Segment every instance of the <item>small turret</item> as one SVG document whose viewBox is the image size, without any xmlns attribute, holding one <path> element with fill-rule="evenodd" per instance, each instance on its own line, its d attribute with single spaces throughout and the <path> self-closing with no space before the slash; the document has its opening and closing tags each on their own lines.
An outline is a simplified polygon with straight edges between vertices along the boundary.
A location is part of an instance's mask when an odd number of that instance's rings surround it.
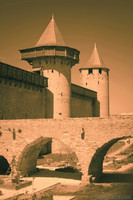
<svg viewBox="0 0 133 200">
<path fill-rule="evenodd" d="M 48 78 L 48 87 L 46 95 L 46 118 L 63 118 L 70 117 L 70 111 L 71 89 L 71 67 L 77 63 L 79 62 L 79 51 L 75 49 L 65 46 L 65 43 L 61 34 L 56 24 L 53 15 L 52 18 L 50 22 L 46 28 L 44 32 L 37 43 L 35 47 L 27 49 L 20 50 L 21 54 L 21 59 L 26 61 L 32 65 L 33 65 L 33 71 L 40 70 L 42 75 Z"/>
<path fill-rule="evenodd" d="M 100 117 L 109 116 L 109 69 L 105 67 L 105 65 L 102 60 L 103 59 L 100 59 L 97 49 L 96 44 L 94 45 L 94 49 L 87 64 L 85 68 L 80 68 L 80 71 L 82 75 L 82 86 L 95 91 L 97 92 L 97 97 L 98 101 L 96 105 L 95 106 L 95 115 Z"/>
</svg>

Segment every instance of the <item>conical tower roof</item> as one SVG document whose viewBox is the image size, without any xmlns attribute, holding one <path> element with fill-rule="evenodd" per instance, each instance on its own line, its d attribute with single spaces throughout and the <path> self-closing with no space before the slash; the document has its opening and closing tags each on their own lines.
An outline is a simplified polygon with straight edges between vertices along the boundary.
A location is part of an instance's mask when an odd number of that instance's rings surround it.
<svg viewBox="0 0 133 200">
<path fill-rule="evenodd" d="M 61 34 L 55 22 L 54 17 L 52 14 L 52 18 L 50 22 L 46 28 L 44 32 L 37 43 L 36 46 L 65 46 L 65 43 Z"/>
<path fill-rule="evenodd" d="M 92 68 L 93 67 L 104 67 L 105 65 L 102 60 L 99 56 L 96 45 L 96 43 L 95 43 L 93 52 L 92 53 L 88 61 L 87 66 L 87 67 L 91 68 L 90 67 Z"/>
</svg>

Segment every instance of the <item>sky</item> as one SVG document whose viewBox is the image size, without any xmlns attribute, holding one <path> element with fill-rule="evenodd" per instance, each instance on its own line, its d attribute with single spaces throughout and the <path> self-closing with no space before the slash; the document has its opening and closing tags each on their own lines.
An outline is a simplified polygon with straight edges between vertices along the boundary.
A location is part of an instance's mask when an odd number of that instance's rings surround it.
<svg viewBox="0 0 133 200">
<path fill-rule="evenodd" d="M 110 114 L 133 113 L 133 0 L 0 0 L 0 61 L 27 70 L 32 69 L 27 62 L 21 60 L 19 50 L 27 48 L 34 47 L 50 21 L 53 13 L 54 15 L 55 21 L 64 39 L 66 46 L 78 49 L 80 52 L 80 62 L 72 68 L 72 82 L 76 84 L 81 84 L 81 80 L 79 78 L 79 67 L 85 67 L 92 52 L 94 47 L 94 43 L 96 42 L 98 51 L 100 56 L 105 63 L 106 67 L 110 69 L 110 83 L 109 87 L 110 95 Z"/>
</svg>

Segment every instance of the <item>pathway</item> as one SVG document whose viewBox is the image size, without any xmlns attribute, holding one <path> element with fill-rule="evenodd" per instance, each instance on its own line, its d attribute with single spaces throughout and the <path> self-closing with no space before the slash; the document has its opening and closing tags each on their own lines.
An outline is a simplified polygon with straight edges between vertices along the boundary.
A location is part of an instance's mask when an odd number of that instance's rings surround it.
<svg viewBox="0 0 133 200">
<path fill-rule="evenodd" d="M 1 200 L 8 199 L 6 198 L 12 197 L 19 194 L 24 194 L 28 193 L 29 194 L 33 194 L 33 193 L 44 189 L 52 186 L 58 183 L 60 183 L 64 185 L 76 185 L 76 186 L 80 185 L 81 181 L 79 180 L 67 179 L 52 177 L 51 178 L 47 177 L 34 177 L 34 180 L 33 177 L 29 177 L 27 178 L 22 178 L 28 180 L 32 180 L 33 182 L 33 184 L 32 185 L 25 188 L 23 188 L 19 190 L 12 190 L 0 189 L 2 191 L 3 195 L 1 196 L 0 197 Z"/>
</svg>

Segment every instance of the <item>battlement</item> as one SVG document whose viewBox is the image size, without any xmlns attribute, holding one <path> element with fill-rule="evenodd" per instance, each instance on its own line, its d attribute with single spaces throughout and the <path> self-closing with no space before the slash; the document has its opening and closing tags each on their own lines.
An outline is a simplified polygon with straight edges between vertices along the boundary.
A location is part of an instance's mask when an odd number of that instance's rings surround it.
<svg viewBox="0 0 133 200">
<path fill-rule="evenodd" d="M 0 78 L 5 77 L 6 79 L 10 79 L 18 81 L 23 82 L 43 88 L 48 86 L 48 79 L 45 77 L 40 76 L 37 74 L 23 70 L 13 66 L 0 62 Z"/>
<path fill-rule="evenodd" d="M 82 97 L 83 96 L 89 98 L 97 99 L 97 92 L 87 89 L 77 85 L 73 84 L 71 84 L 71 90 L 72 96 L 74 94 Z"/>
<path fill-rule="evenodd" d="M 108 72 L 110 69 L 108 68 L 102 67 L 98 67 L 100 66 L 94 67 L 93 66 L 91 67 L 87 68 L 89 67 L 84 68 L 80 68 L 79 71 L 82 72 L 82 70 L 88 70 L 88 74 L 93 73 L 90 71 L 97 70 L 101 75 L 102 70 L 104 70 Z"/>
</svg>

